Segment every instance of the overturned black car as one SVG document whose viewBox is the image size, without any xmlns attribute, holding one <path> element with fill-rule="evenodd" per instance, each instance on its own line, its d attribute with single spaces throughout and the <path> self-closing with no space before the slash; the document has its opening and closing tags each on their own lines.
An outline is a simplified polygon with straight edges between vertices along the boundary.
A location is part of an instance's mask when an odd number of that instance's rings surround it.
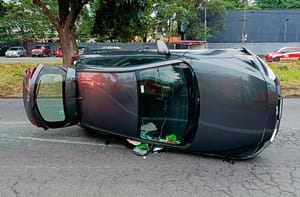
<svg viewBox="0 0 300 197">
<path fill-rule="evenodd" d="M 74 68 L 41 65 L 27 70 L 24 76 L 23 95 L 24 104 L 28 118 L 35 125 L 44 129 L 64 127 L 77 124 L 83 127 L 95 129 L 101 132 L 117 135 L 125 138 L 190 152 L 223 157 L 233 159 L 248 159 L 256 156 L 273 141 L 277 134 L 281 117 L 282 101 L 279 82 L 276 76 L 268 66 L 257 56 L 246 49 L 221 49 L 179 50 L 170 51 L 164 42 L 157 40 L 157 51 L 126 51 L 122 50 L 104 52 L 91 57 L 87 57 L 77 60 Z"/>
</svg>

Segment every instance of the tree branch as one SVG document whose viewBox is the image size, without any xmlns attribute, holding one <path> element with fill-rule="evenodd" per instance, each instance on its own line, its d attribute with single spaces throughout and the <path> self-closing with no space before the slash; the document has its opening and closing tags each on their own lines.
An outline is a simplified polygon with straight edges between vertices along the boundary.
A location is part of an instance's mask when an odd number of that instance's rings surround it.
<svg viewBox="0 0 300 197">
<path fill-rule="evenodd" d="M 58 32 L 60 31 L 60 24 L 57 18 L 55 18 L 53 14 L 50 11 L 45 5 L 45 4 L 40 1 L 42 0 L 33 0 L 33 4 L 40 8 L 40 9 L 49 20 L 51 21 Z"/>
<path fill-rule="evenodd" d="M 75 24 L 75 21 L 78 16 L 80 13 L 84 5 L 88 3 L 91 0 L 72 0 L 71 9 L 66 19 L 65 24 L 65 25 L 70 27 L 69 29 L 71 30 L 72 29 L 71 26 Z"/>
</svg>

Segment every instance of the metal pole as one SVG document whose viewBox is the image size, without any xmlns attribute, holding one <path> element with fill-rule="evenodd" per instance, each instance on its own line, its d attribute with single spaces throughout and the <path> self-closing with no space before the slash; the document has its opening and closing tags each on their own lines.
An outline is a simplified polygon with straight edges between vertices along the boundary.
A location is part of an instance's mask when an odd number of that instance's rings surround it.
<svg viewBox="0 0 300 197">
<path fill-rule="evenodd" d="M 287 18 L 286 20 L 285 18 L 285 23 L 284 36 L 284 42 L 286 42 L 287 26 L 287 22 L 289 21 L 289 18 Z"/>
<path fill-rule="evenodd" d="M 247 0 L 244 0 L 245 5 L 244 10 L 243 25 L 242 41 L 242 42 L 244 46 L 247 38 L 246 27 L 246 18 L 247 4 Z"/>
<path fill-rule="evenodd" d="M 204 40 L 206 43 L 207 39 L 207 12 L 206 5 L 204 10 L 205 18 L 205 22 L 204 20 L 205 26 L 205 35 Z"/>
</svg>

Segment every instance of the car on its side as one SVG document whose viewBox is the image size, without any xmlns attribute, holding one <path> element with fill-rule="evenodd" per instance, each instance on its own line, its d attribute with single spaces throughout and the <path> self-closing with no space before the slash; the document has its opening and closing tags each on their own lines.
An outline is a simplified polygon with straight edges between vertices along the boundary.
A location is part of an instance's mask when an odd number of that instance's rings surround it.
<svg viewBox="0 0 300 197">
<path fill-rule="evenodd" d="M 5 53 L 5 56 L 8 57 L 23 57 L 21 56 L 25 57 L 26 55 L 26 49 L 24 47 L 18 46 L 12 46 L 14 47 L 10 47 Z"/>
<path fill-rule="evenodd" d="M 32 58 L 33 57 L 44 57 L 48 56 L 48 58 L 51 54 L 51 49 L 49 45 L 38 45 L 34 47 L 31 51 Z"/>
<path fill-rule="evenodd" d="M 52 129 L 77 125 L 124 138 L 173 149 L 189 152 L 221 157 L 228 159 L 247 159 L 255 157 L 271 143 L 278 134 L 283 102 L 281 94 L 279 80 L 270 68 L 262 59 L 245 48 L 237 49 L 211 49 L 170 51 L 165 43 L 157 40 L 157 51 L 151 50 L 137 51 L 119 50 L 101 52 L 93 57 L 82 57 L 77 60 L 75 67 L 51 66 L 40 65 L 29 69 L 25 72 L 23 82 L 23 100 L 26 113 L 31 123 L 44 129 Z"/>
<path fill-rule="evenodd" d="M 273 62 L 271 61 L 277 62 L 283 60 L 300 60 L 300 47 L 284 47 L 279 49 L 274 52 L 270 52 L 266 54 L 265 59 L 268 62 Z"/>
</svg>

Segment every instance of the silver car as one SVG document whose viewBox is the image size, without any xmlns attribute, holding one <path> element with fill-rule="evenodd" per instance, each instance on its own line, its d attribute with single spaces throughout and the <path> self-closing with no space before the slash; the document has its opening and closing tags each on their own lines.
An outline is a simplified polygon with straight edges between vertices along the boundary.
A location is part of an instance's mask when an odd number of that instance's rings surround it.
<svg viewBox="0 0 300 197">
<path fill-rule="evenodd" d="M 25 58 L 26 54 L 26 50 L 22 47 L 16 46 L 15 47 L 11 47 L 5 52 L 5 56 L 8 57 L 19 57 L 24 56 Z"/>
</svg>

